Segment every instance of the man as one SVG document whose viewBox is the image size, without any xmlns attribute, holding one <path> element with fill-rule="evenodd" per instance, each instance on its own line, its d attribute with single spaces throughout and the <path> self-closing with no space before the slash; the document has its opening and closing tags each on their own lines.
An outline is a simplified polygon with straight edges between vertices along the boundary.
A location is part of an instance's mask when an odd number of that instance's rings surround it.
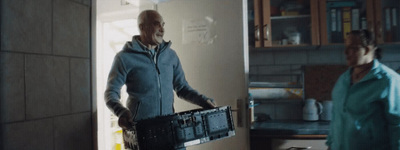
<svg viewBox="0 0 400 150">
<path fill-rule="evenodd" d="M 140 30 L 140 36 L 133 36 L 132 41 L 126 43 L 122 51 L 116 54 L 113 64 L 108 77 L 107 88 L 105 92 L 105 100 L 108 107 L 113 113 L 119 117 L 118 124 L 125 130 L 132 128 L 134 122 L 143 119 L 164 115 L 173 114 L 174 110 L 173 106 L 174 100 L 173 90 L 176 92 L 177 96 L 190 102 L 207 109 L 212 108 L 216 106 L 213 100 L 200 94 L 189 86 L 186 80 L 178 57 L 175 51 L 170 48 L 171 42 L 166 42 L 163 40 L 164 32 L 164 22 L 162 17 L 157 11 L 151 10 L 145 10 L 139 14 L 138 21 L 138 26 Z M 120 98 L 120 89 L 126 83 L 128 96 L 126 109 L 119 100 Z"/>
</svg>

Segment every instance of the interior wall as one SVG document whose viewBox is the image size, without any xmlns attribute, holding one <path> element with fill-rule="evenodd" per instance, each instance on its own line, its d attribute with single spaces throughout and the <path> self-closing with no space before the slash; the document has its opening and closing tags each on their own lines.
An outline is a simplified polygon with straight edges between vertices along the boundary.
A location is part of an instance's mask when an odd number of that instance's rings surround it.
<svg viewBox="0 0 400 150">
<path fill-rule="evenodd" d="M 254 50 L 250 51 L 250 73 L 249 80 L 252 82 L 296 82 L 301 74 L 301 65 L 321 65 L 340 64 L 345 65 L 346 63 L 344 52 L 344 45 L 333 45 L 331 46 L 322 46 L 318 48 L 309 48 L 285 50 L 285 49 L 267 51 L 269 50 Z M 382 50 L 382 57 L 381 62 L 389 67 L 394 70 L 400 69 L 400 52 L 398 49 L 400 48 L 400 44 L 390 44 L 386 45 L 378 45 Z"/>
<path fill-rule="evenodd" d="M 307 65 L 345 65 L 346 63 L 344 52 L 344 45 L 334 45 L 332 46 L 322 46 L 318 49 L 314 48 L 285 50 L 283 49 L 279 51 L 278 50 L 270 51 L 257 50 L 250 51 L 250 73 L 249 78 L 250 82 L 303 82 L 301 78 L 302 72 L 302 66 Z M 302 119 L 302 109 L 303 105 L 302 101 L 290 100 L 278 100 L 274 101 L 264 101 L 259 105 L 255 107 L 255 114 L 264 114 L 270 116 L 271 119 L 284 120 L 292 119 L 297 120 Z M 391 45 L 377 45 L 383 49 L 381 62 L 394 70 L 400 71 L 400 50 L 399 52 L 400 45 L 396 44 Z"/>
<path fill-rule="evenodd" d="M 92 129 L 91 84 L 91 27 L 90 21 L 91 13 L 91 0 L 39 0 L 31 1 L 1 0 L 1 29 L 0 72 L 1 130 L 3 132 L 2 139 L 3 144 L 0 149 L 12 150 L 27 149 L 54 149 L 58 150 L 85 149 L 92 149 L 93 145 Z"/>
</svg>

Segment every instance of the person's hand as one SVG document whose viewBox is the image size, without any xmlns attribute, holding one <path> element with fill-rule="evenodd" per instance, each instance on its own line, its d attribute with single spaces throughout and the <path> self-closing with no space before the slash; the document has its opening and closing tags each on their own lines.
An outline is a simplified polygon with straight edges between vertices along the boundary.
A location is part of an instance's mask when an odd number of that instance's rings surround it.
<svg viewBox="0 0 400 150">
<path fill-rule="evenodd" d="M 208 99 L 206 102 L 206 107 L 203 108 L 208 109 L 216 108 L 217 106 L 215 101 L 211 99 Z"/>
<path fill-rule="evenodd" d="M 118 121 L 118 125 L 125 130 L 131 129 L 134 123 L 133 124 L 132 116 L 130 111 L 125 111 L 124 114 L 119 117 Z"/>
</svg>

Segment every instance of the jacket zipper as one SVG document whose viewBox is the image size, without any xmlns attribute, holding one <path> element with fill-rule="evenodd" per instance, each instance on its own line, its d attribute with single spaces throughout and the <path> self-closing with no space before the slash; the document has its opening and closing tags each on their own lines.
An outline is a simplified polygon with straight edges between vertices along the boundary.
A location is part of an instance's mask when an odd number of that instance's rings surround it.
<svg viewBox="0 0 400 150">
<path fill-rule="evenodd" d="M 158 80 L 159 94 L 160 98 L 159 96 L 160 102 L 160 115 L 162 115 L 162 97 L 161 93 L 162 95 L 161 88 L 160 77 L 160 73 L 158 69 L 158 68 L 157 66 L 158 74 Z"/>
<path fill-rule="evenodd" d="M 157 79 L 159 94 L 159 98 L 160 106 L 159 104 L 160 115 L 162 115 L 162 94 L 160 78 L 160 72 L 159 68 L 157 64 L 157 61 L 159 53 L 158 52 L 154 58 L 153 60 L 152 58 L 152 54 L 149 52 L 147 53 L 149 57 L 152 61 L 158 74 L 157 75 Z"/>
<path fill-rule="evenodd" d="M 162 96 L 161 81 L 160 72 L 159 68 L 157 64 L 158 56 L 159 56 L 159 52 L 157 53 L 156 54 L 156 55 L 154 59 L 155 63 L 155 66 L 158 73 L 158 83 L 159 93 L 160 109 L 160 115 L 162 115 Z"/>
</svg>

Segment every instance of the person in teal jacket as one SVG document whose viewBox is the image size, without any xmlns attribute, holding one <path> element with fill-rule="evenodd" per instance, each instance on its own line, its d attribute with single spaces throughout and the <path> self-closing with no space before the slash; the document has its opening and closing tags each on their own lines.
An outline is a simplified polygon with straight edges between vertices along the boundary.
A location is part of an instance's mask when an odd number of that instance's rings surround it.
<svg viewBox="0 0 400 150">
<path fill-rule="evenodd" d="M 123 128 L 124 138 L 128 137 L 126 130 L 131 129 L 135 122 L 145 119 L 158 117 L 159 116 L 174 114 L 174 96 L 173 91 L 175 91 L 177 96 L 192 103 L 207 109 L 216 107 L 214 100 L 199 93 L 190 86 L 186 80 L 180 61 L 175 51 L 170 48 L 172 42 L 165 42 L 163 39 L 165 29 L 163 19 L 157 11 L 151 10 L 145 10 L 140 13 L 138 19 L 138 24 L 140 31 L 140 36 L 133 36 L 132 41 L 127 42 L 122 50 L 115 55 L 113 64 L 108 77 L 107 88 L 105 92 L 105 101 L 107 106 L 115 115 L 119 117 L 118 124 Z M 121 87 L 125 84 L 127 88 L 127 92 L 129 96 L 125 108 L 120 101 L 120 97 Z M 131 149 L 137 149 L 131 143 L 125 143 L 125 147 Z"/>
<path fill-rule="evenodd" d="M 333 106 L 333 116 L 330 127 L 330 131 L 326 143 L 330 149 L 335 150 L 400 150 L 400 75 L 380 62 L 379 59 L 381 58 L 380 49 L 376 47 L 373 34 L 367 30 L 357 30 L 349 33 L 346 40 L 346 48 L 345 52 L 347 63 L 349 69 L 340 76 L 335 85 L 332 92 Z"/>
</svg>

